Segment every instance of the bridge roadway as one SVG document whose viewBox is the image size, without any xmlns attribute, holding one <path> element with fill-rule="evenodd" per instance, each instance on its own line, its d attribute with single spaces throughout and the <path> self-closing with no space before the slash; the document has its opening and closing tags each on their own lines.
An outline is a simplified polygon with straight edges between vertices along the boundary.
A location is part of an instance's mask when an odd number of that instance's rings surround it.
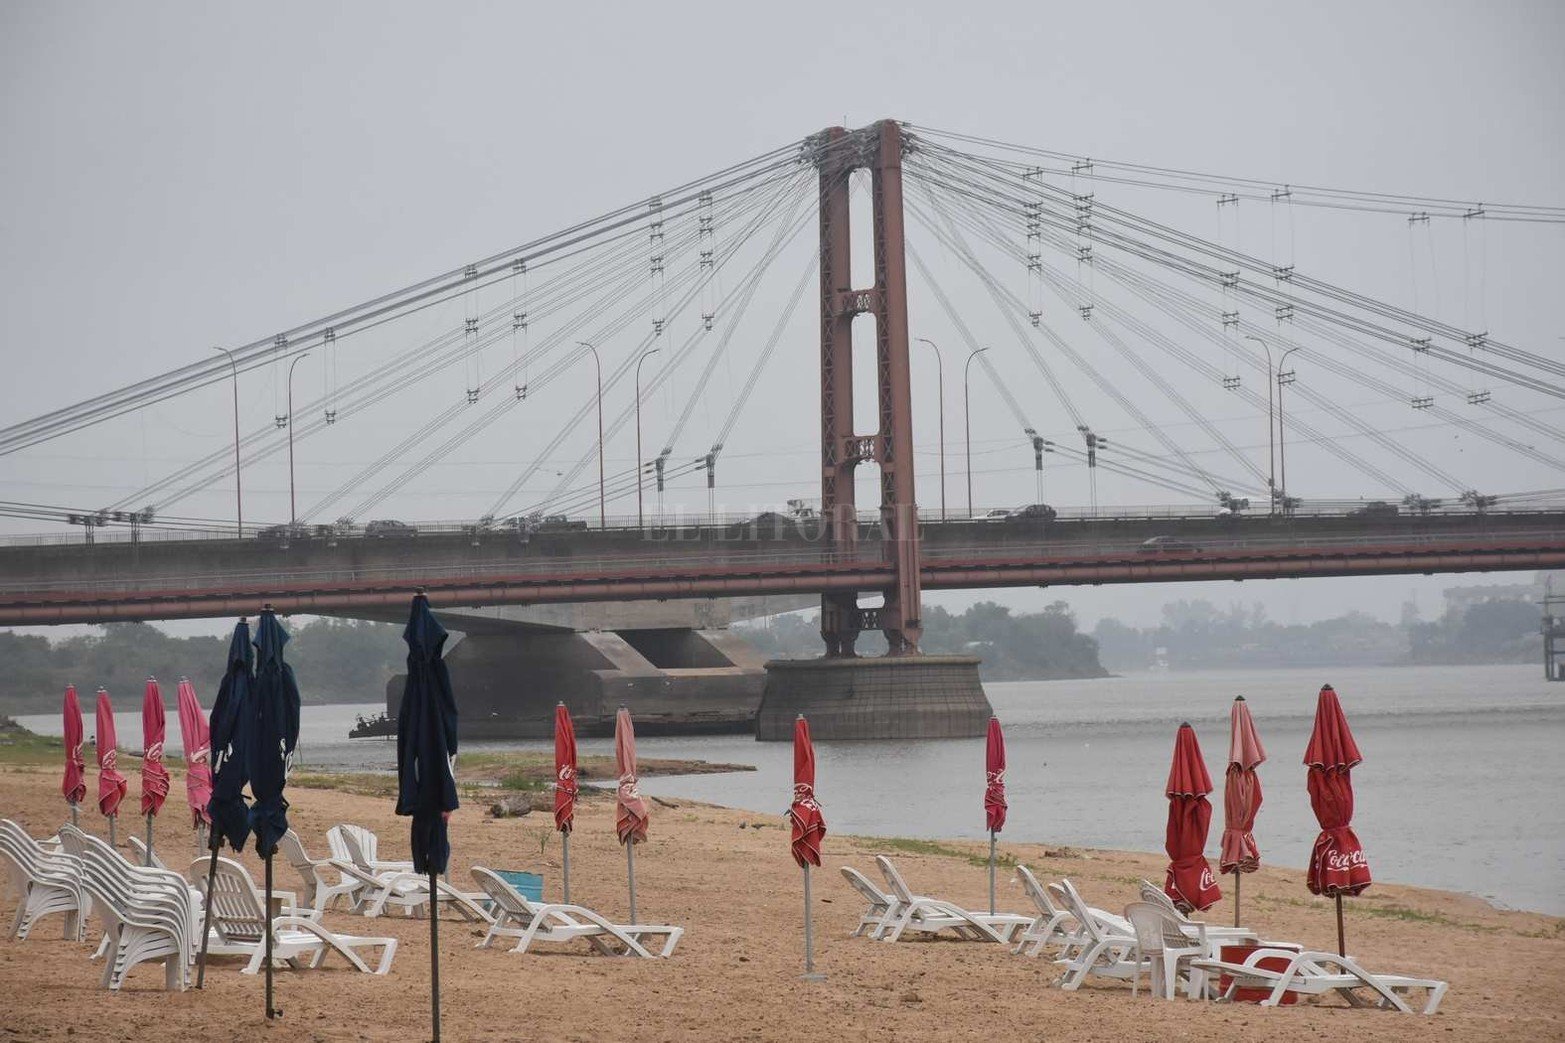
<svg viewBox="0 0 1565 1043">
<path fill-rule="evenodd" d="M 772 515 L 747 523 L 652 528 L 564 529 L 519 536 L 507 531 L 421 533 L 414 537 L 339 536 L 289 540 L 201 538 L 65 544 L 37 542 L 0 546 L 0 626 L 212 617 L 253 613 L 266 601 L 282 612 L 382 614 L 420 585 L 439 606 L 485 606 L 877 590 L 888 581 L 877 526 L 862 524 L 859 548 L 851 554 L 831 553 L 816 542 L 816 526 Z M 929 590 L 1089 584 L 1546 569 L 1565 567 L 1565 510 L 1476 514 L 1127 517 L 1088 519 L 923 522 L 922 580 Z M 1153 536 L 1173 537 L 1186 545 L 1158 551 L 1142 545 Z"/>
</svg>

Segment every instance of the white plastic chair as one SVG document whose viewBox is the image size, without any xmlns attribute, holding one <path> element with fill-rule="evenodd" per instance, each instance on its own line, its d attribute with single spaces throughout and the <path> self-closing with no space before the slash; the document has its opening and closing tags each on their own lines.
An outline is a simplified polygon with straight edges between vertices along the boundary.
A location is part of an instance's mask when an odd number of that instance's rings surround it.
<svg viewBox="0 0 1565 1043">
<path fill-rule="evenodd" d="M 1173 1000 L 1180 969 L 1186 972 L 1187 994 L 1191 999 L 1204 995 L 1206 972 L 1190 965 L 1192 961 L 1205 957 L 1204 942 L 1196 941 L 1185 934 L 1180 923 L 1160 905 L 1147 902 L 1136 902 L 1126 906 L 1125 915 L 1131 924 L 1137 941 L 1133 956 L 1136 972 L 1132 978 L 1133 996 L 1139 987 L 1140 971 L 1144 964 L 1149 973 L 1150 990 L 1153 996 Z"/>
<path fill-rule="evenodd" d="M 105 921 L 105 943 L 101 948 L 106 957 L 101 984 L 117 992 L 131 969 L 143 962 L 161 962 L 165 969 L 165 989 L 183 991 L 187 986 L 198 912 L 189 887 L 180 875 L 161 870 L 132 867 L 103 842 L 86 844 L 83 856 L 83 885 L 92 897 L 94 912 Z"/>
<path fill-rule="evenodd" d="M 1429 1016 L 1435 1013 L 1449 986 L 1447 982 L 1399 975 L 1371 974 L 1350 957 L 1332 953 L 1262 948 L 1250 953 L 1242 964 L 1206 959 L 1193 961 L 1195 966 L 1210 975 L 1230 975 L 1230 984 L 1221 998 L 1228 1001 L 1238 988 L 1263 988 L 1271 990 L 1267 998 L 1260 1001 L 1261 1006 L 1277 1006 L 1288 991 L 1313 996 L 1336 991 L 1352 1007 L 1375 1007 L 1413 1014 L 1404 996 L 1414 989 L 1426 991 L 1426 1001 L 1421 1013 Z M 1286 959 L 1285 969 L 1273 970 L 1258 965 L 1266 959 Z M 1359 994 L 1368 989 L 1369 998 Z"/>
<path fill-rule="evenodd" d="M 59 913 L 64 914 L 64 938 L 78 940 L 84 936 L 85 924 L 84 906 L 88 901 L 81 884 L 82 867 L 79 860 L 70 855 L 47 850 L 18 824 L 10 820 L 0 820 L 0 850 L 11 870 L 9 874 L 18 896 L 17 909 L 10 935 L 20 940 L 27 938 L 33 926 L 44 916 Z"/>
<path fill-rule="evenodd" d="M 211 956 L 241 956 L 250 958 L 242 973 L 255 974 L 263 967 L 266 955 L 265 936 L 267 921 L 263 900 L 247 870 L 237 862 L 219 856 L 214 877 L 207 953 Z M 397 946 L 396 938 L 355 936 L 330 932 L 319 922 L 320 912 L 291 910 L 271 919 L 273 961 L 283 961 L 295 969 L 319 967 L 329 953 L 336 952 L 358 971 L 382 976 L 389 971 Z M 379 947 L 381 954 L 377 967 L 371 968 L 356 950 Z M 207 871 L 208 858 L 200 858 L 192 864 L 192 873 Z"/>
<path fill-rule="evenodd" d="M 279 841 L 279 850 L 298 873 L 304 885 L 303 893 L 304 901 L 318 912 L 331 908 L 339 898 L 348 898 L 350 910 L 358 910 L 360 903 L 359 896 L 365 886 L 362 881 L 348 877 L 328 859 L 313 859 L 306 852 L 298 835 L 290 828 Z"/>
<path fill-rule="evenodd" d="M 485 948 L 497 937 L 514 937 L 519 939 L 512 952 L 526 952 L 534 942 L 566 943 L 584 938 L 594 949 L 607 955 L 634 955 L 647 958 L 670 956 L 685 930 L 681 927 L 662 925 L 616 925 L 591 910 L 576 905 L 533 903 L 491 869 L 475 865 L 471 870 L 472 877 L 494 903 L 496 914 L 487 934 L 477 947 Z M 645 938 L 665 937 L 663 947 L 655 954 L 644 945 Z"/>
</svg>

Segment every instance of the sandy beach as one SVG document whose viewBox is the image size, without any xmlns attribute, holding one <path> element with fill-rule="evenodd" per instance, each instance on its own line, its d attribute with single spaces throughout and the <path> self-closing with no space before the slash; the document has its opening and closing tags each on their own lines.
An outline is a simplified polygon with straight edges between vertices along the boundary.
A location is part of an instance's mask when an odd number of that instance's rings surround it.
<svg viewBox="0 0 1565 1043">
<path fill-rule="evenodd" d="M 829 1039 L 930 1040 L 1060 1037 L 1086 1041 L 1193 1039 L 1296 1040 L 1372 1033 L 1375 1039 L 1565 1039 L 1565 919 L 1494 909 L 1476 898 L 1383 882 L 1347 905 L 1349 951 L 1372 969 L 1448 979 L 1452 989 L 1434 1018 L 1321 1005 L 1283 1009 L 1136 998 L 1120 983 L 1091 982 L 1075 994 L 1051 988 L 1057 968 L 992 945 L 951 942 L 879 943 L 848 937 L 862 907 L 836 870 L 845 863 L 868 870 L 873 853 L 892 852 L 914 889 L 980 907 L 988 892 L 980 845 L 828 836 L 816 885 L 817 963 L 825 982 L 801 983 L 801 874 L 790 858 L 779 806 L 763 814 L 684 802 L 654 808 L 650 840 L 636 852 L 640 919 L 683 925 L 688 931 L 671 960 L 641 961 L 589 955 L 585 945 L 526 955 L 474 948 L 483 932 L 454 918 L 441 921 L 444 1036 L 449 1040 L 694 1041 Z M 139 1040 L 161 1038 L 405 1041 L 428 1038 L 428 925 L 424 921 L 333 912 L 327 922 L 342 933 L 395 934 L 402 942 L 389 977 L 360 976 L 339 966 L 277 975 L 280 1022 L 264 1022 L 260 979 L 241 975 L 237 960 L 214 961 L 204 992 L 164 993 L 160 968 L 138 967 L 119 995 L 100 991 L 89 945 L 63 941 L 58 917 L 48 918 L 29 940 L 0 939 L 0 1027 L 9 1039 Z M 466 886 L 469 865 L 541 871 L 548 897 L 558 898 L 560 842 L 547 815 L 495 820 L 475 801 L 465 805 L 452 822 L 454 882 Z M 1329 950 L 1335 942 L 1332 905 L 1307 894 L 1301 868 L 1264 868 L 1244 881 L 1245 922 L 1268 936 Z M 1132 899 L 1139 878 L 1161 879 L 1163 860 L 1154 854 L 1102 851 L 1047 852 L 1047 845 L 1002 845 L 1002 853 L 1030 865 L 1042 880 L 1068 876 L 1097 905 L 1116 910 Z M 584 802 L 572 847 L 572 897 L 616 919 L 628 916 L 624 852 L 614 841 L 610 802 Z M 290 786 L 290 820 L 313 853 L 324 857 L 326 828 L 350 820 L 380 832 L 383 857 L 406 857 L 407 824 L 382 797 Z M 42 836 L 62 821 L 57 772 L 49 767 L 0 768 L 0 813 Z M 195 858 L 178 774 L 159 832 L 165 857 L 177 865 Z M 1025 912 L 1025 902 L 1002 868 L 1000 908 Z M 1227 879 L 1224 900 L 1205 915 L 1215 924 L 1232 920 Z M 297 886 L 292 869 L 278 865 L 279 887 Z M 83 824 L 101 833 L 102 818 L 84 813 Z M 15 899 L 8 893 L 0 910 L 9 919 Z"/>
</svg>

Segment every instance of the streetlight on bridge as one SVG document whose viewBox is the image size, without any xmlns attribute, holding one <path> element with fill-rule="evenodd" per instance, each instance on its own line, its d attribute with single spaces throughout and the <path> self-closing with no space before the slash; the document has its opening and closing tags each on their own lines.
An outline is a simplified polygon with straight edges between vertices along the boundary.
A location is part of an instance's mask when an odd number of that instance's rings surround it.
<svg viewBox="0 0 1565 1043">
<path fill-rule="evenodd" d="M 967 502 L 967 516 L 970 520 L 973 515 L 970 418 L 969 379 L 971 363 L 978 355 L 987 351 L 989 347 L 981 347 L 970 352 L 964 365 L 963 388 L 964 421 L 966 468 Z"/>
<path fill-rule="evenodd" d="M 1285 418 L 1283 404 L 1283 386 L 1295 381 L 1297 375 L 1292 371 L 1285 371 L 1284 367 L 1288 356 L 1299 349 L 1302 345 L 1295 345 L 1283 352 L 1278 361 L 1278 370 L 1276 374 L 1277 398 L 1278 454 L 1279 460 L 1281 505 L 1284 514 L 1291 510 L 1287 490 L 1285 452 Z"/>
<path fill-rule="evenodd" d="M 1271 513 L 1276 513 L 1277 500 L 1275 431 L 1275 414 L 1273 386 L 1276 372 L 1269 347 L 1266 341 L 1255 335 L 1245 334 L 1244 338 L 1255 342 L 1261 345 L 1266 356 L 1268 376 L 1267 384 L 1268 396 L 1268 438 L 1269 460 L 1268 487 Z"/>
<path fill-rule="evenodd" d="M 243 538 L 242 507 L 242 494 L 240 452 L 240 434 L 237 362 L 231 350 L 221 347 L 214 347 L 213 350 L 224 352 L 228 356 L 232 369 L 232 384 L 236 494 L 236 529 L 239 537 Z"/>
<path fill-rule="evenodd" d="M 292 538 L 297 522 L 294 453 L 294 435 L 292 387 L 293 372 L 298 363 L 310 356 L 307 352 L 293 358 L 288 371 L 287 380 L 287 416 L 289 463 L 290 509 L 290 519 L 288 536 Z"/>
<path fill-rule="evenodd" d="M 654 348 L 644 352 L 638 360 L 635 373 L 635 413 L 636 435 L 636 480 L 638 523 L 638 530 L 644 528 L 643 505 L 643 480 L 641 422 L 641 391 L 640 378 L 641 366 L 649 356 L 658 353 L 660 349 Z"/>
<path fill-rule="evenodd" d="M 601 360 L 597 350 L 592 344 L 584 341 L 579 341 L 576 343 L 591 353 L 595 362 L 597 390 L 598 450 L 600 498 L 600 529 L 606 529 L 606 507 L 604 453 L 604 437 Z"/>
<path fill-rule="evenodd" d="M 937 381 L 939 428 L 939 459 L 941 502 L 941 519 L 946 521 L 946 485 L 944 424 L 943 407 L 944 403 L 943 384 L 943 357 L 936 343 L 926 338 L 917 338 L 921 342 L 927 344 L 934 350 L 937 358 Z"/>
</svg>

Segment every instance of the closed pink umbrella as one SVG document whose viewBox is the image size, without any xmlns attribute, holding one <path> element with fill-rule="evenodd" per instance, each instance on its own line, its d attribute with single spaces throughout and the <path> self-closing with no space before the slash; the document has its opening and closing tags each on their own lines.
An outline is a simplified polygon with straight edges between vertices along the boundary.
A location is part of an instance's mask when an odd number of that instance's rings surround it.
<svg viewBox="0 0 1565 1043">
<path fill-rule="evenodd" d="M 631 921 L 637 922 L 635 883 L 634 878 L 634 846 L 646 839 L 649 819 L 649 805 L 639 792 L 636 763 L 636 751 L 633 724 L 628 709 L 622 706 L 617 712 L 615 731 L 616 770 L 618 778 L 616 793 L 616 829 L 619 841 L 626 847 Z"/>
<path fill-rule="evenodd" d="M 69 804 L 73 826 L 77 823 L 79 806 L 86 796 L 85 765 L 83 753 L 84 735 L 84 725 L 80 704 L 73 684 L 66 687 L 63 704 L 63 732 L 65 752 L 65 768 L 62 783 L 62 794 Z"/>
<path fill-rule="evenodd" d="M 128 781 L 117 770 L 117 737 L 112 707 L 107 691 L 100 687 L 97 692 L 96 713 L 96 758 L 99 771 L 98 802 L 101 813 L 108 818 L 110 845 L 116 844 L 115 825 L 119 807 L 128 791 Z"/>
<path fill-rule="evenodd" d="M 1003 731 L 997 717 L 991 715 L 986 736 L 986 784 L 983 802 L 985 810 L 987 828 L 990 834 L 989 871 L 989 911 L 992 916 L 995 911 L 996 840 L 997 833 L 1003 829 L 1008 809 L 1005 787 L 1006 758 Z"/>
<path fill-rule="evenodd" d="M 147 864 L 152 865 L 153 832 L 152 828 L 153 820 L 166 799 L 170 788 L 170 777 L 163 763 L 163 753 L 166 736 L 166 722 L 160 687 L 154 678 L 149 677 L 145 686 L 142 719 L 144 749 L 141 770 L 141 812 L 147 818 Z"/>
<path fill-rule="evenodd" d="M 1169 805 L 1166 833 L 1166 850 L 1170 860 L 1165 882 L 1165 893 L 1183 910 L 1206 910 L 1222 896 L 1204 855 L 1212 810 L 1206 795 L 1213 789 L 1193 728 L 1185 722 L 1177 731 L 1175 751 L 1165 790 Z"/>
<path fill-rule="evenodd" d="M 1242 695 L 1235 698 L 1231 710 L 1231 736 L 1229 762 L 1226 773 L 1224 800 L 1225 822 L 1221 845 L 1220 872 L 1235 874 L 1235 927 L 1240 923 L 1240 890 L 1241 874 L 1255 871 L 1259 866 L 1259 851 L 1252 831 L 1262 799 L 1262 787 L 1255 768 L 1267 759 L 1246 701 Z"/>
<path fill-rule="evenodd" d="M 212 793 L 211 747 L 209 726 L 191 682 L 183 677 L 178 685 L 177 700 L 178 718 L 186 763 L 186 784 L 187 802 L 191 810 L 193 825 L 198 831 L 204 830 L 211 823 L 209 807 Z"/>
<path fill-rule="evenodd" d="M 1351 825 L 1354 812 L 1354 793 L 1350 770 L 1363 761 L 1334 688 L 1328 684 L 1319 693 L 1314 727 L 1303 759 L 1308 769 L 1307 788 L 1321 830 L 1313 847 L 1307 874 L 1307 886 L 1313 894 L 1322 894 L 1335 899 L 1340 955 L 1345 955 L 1342 895 L 1355 896 L 1371 885 L 1371 874 L 1363 847 Z"/>
</svg>

